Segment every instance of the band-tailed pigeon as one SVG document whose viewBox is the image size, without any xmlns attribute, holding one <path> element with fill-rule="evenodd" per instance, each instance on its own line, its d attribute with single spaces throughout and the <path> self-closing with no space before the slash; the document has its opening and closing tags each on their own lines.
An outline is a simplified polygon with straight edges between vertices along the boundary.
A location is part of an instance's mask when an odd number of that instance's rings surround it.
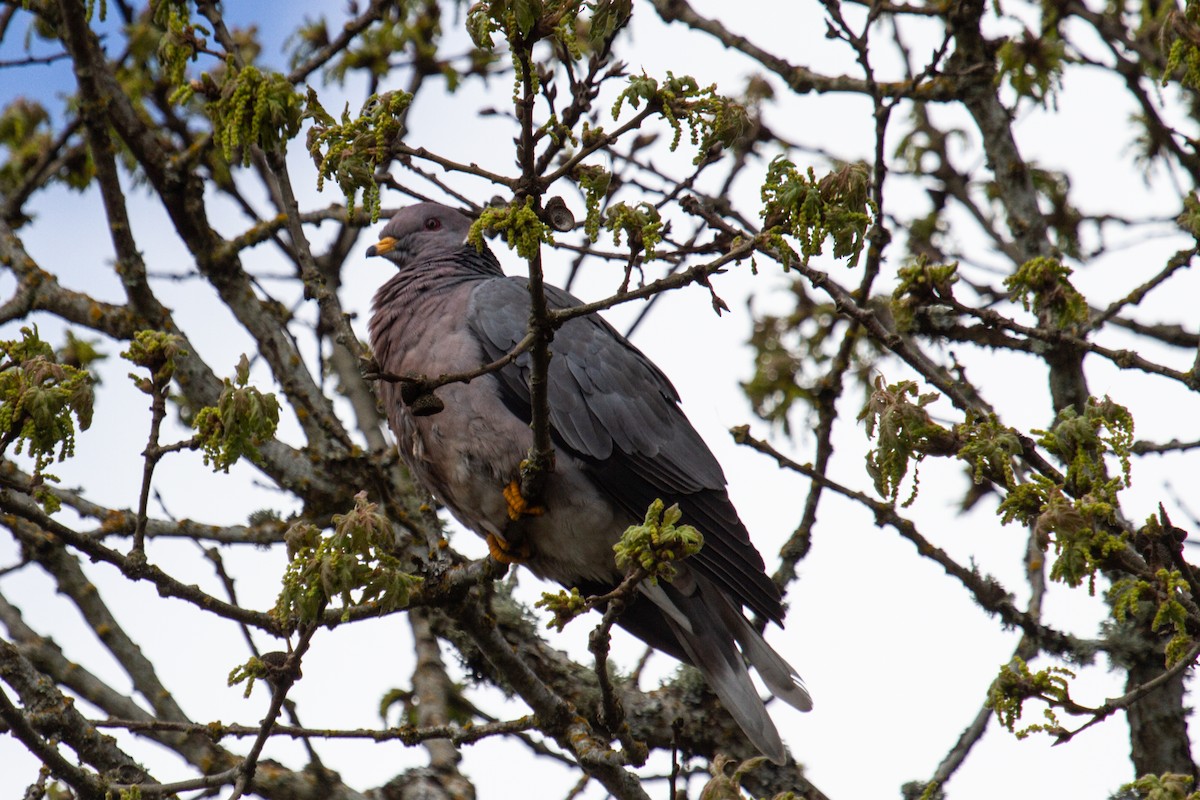
<svg viewBox="0 0 1200 800">
<path fill-rule="evenodd" d="M 679 395 L 662 372 L 599 316 L 589 315 L 568 320 L 553 336 L 548 380 L 549 418 L 557 460 L 536 514 L 524 508 L 518 491 L 520 464 L 532 444 L 529 352 L 492 374 L 436 389 L 444 408 L 433 415 L 414 415 L 403 401 L 399 383 L 381 382 L 379 391 L 402 456 L 418 479 L 467 527 L 487 539 L 494 557 L 522 563 L 540 576 L 588 594 L 605 594 L 622 579 L 612 547 L 628 526 L 642 519 L 655 498 L 680 505 L 684 521 L 701 531 L 705 543 L 698 554 L 680 563 L 672 583 L 644 584 L 617 622 L 653 647 L 697 667 L 753 744 L 776 763 L 785 763 L 785 748 L 747 672 L 748 660 L 775 695 L 803 712 L 812 708 L 811 698 L 796 672 L 742 615 L 743 606 L 782 625 L 781 598 L 725 491 L 726 481 L 718 462 L 678 407 Z M 500 358 L 525 338 L 531 305 L 526 278 L 506 277 L 493 253 L 465 242 L 470 220 L 456 210 L 431 202 L 404 208 L 384 227 L 380 241 L 366 252 L 389 259 L 399 270 L 376 293 L 369 328 L 374 355 L 384 372 L 432 377 L 475 369 Z M 546 299 L 553 309 L 581 304 L 564 290 L 546 286 Z"/>
</svg>

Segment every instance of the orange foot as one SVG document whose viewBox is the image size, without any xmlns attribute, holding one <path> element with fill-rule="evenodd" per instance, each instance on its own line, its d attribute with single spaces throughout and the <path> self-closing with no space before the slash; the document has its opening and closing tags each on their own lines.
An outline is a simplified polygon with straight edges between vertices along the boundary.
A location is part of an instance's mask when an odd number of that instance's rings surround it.
<svg viewBox="0 0 1200 800">
<path fill-rule="evenodd" d="M 545 513 L 545 508 L 541 506 L 530 506 L 521 494 L 518 481 L 513 479 L 503 490 L 503 494 L 506 500 L 508 516 L 513 521 L 517 521 L 523 516 L 538 516 Z"/>
<path fill-rule="evenodd" d="M 490 554 L 496 561 L 506 564 L 518 564 L 526 561 L 532 556 L 532 551 L 527 542 L 510 543 L 493 534 L 489 533 L 485 536 Z"/>
</svg>

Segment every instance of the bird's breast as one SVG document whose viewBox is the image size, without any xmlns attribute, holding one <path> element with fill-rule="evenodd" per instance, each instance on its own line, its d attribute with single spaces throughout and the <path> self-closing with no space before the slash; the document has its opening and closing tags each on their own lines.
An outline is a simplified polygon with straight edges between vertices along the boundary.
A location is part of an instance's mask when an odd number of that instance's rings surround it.
<svg viewBox="0 0 1200 800">
<path fill-rule="evenodd" d="M 481 535 L 492 534 L 509 539 L 521 538 L 530 544 L 534 554 L 527 566 L 541 576 L 571 586 L 583 581 L 613 581 L 619 579 L 612 547 L 630 520 L 624 519 L 588 476 L 585 464 L 561 452 L 543 498 L 546 513 L 511 521 L 503 491 L 510 482 L 519 479 L 520 463 L 532 445 L 530 425 L 503 404 L 499 378 L 486 374 L 467 383 L 451 383 L 433 390 L 444 407 L 437 414 L 415 417 L 400 397 L 400 383 L 381 382 L 380 393 L 402 457 L 416 476 L 464 525 Z M 403 313 L 371 328 L 372 343 L 381 367 L 388 372 L 433 377 L 477 369 L 489 360 L 451 303 L 427 295 L 413 298 Z"/>
</svg>

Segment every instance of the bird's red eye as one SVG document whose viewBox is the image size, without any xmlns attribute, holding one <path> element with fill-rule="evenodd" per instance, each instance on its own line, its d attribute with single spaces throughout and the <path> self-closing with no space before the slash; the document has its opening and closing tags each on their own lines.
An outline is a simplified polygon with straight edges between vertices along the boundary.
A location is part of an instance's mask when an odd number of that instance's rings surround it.
<svg viewBox="0 0 1200 800">
<path fill-rule="evenodd" d="M 440 220 L 436 218 L 427 218 L 424 223 L 425 230 L 434 231 L 438 230 L 443 226 Z"/>
</svg>

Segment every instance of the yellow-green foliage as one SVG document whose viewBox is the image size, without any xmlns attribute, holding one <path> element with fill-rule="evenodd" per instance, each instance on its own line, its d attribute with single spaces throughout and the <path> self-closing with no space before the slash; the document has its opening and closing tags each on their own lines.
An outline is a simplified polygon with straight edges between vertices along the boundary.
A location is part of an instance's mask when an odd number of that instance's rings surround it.
<svg viewBox="0 0 1200 800">
<path fill-rule="evenodd" d="M 567 35 L 573 38 L 573 34 L 559 29 L 573 24 L 582 5 L 578 0 L 482 0 L 473 5 L 468 12 L 467 21 L 468 31 L 476 45 L 483 49 L 491 50 L 495 45 L 490 35 L 500 32 L 512 45 L 529 46 L 535 41 L 549 35 Z"/>
<path fill-rule="evenodd" d="M 856 265 L 865 245 L 865 236 L 875 210 L 869 198 L 870 174 L 865 163 L 848 164 L 818 181 L 811 166 L 803 174 L 793 162 L 781 156 L 772 161 L 761 191 L 763 220 L 768 239 L 781 253 L 787 266 L 794 259 L 807 266 L 811 257 L 822 254 L 825 240 L 832 240 L 834 258 L 847 258 L 852 266 Z M 783 236 L 789 236 L 800 242 L 799 258 Z"/>
<path fill-rule="evenodd" d="M 1134 421 L 1127 408 L 1116 403 L 1106 396 L 1102 401 L 1089 396 L 1083 415 L 1078 414 L 1073 407 L 1062 410 L 1051 431 L 1034 431 L 1042 435 L 1038 443 L 1056 454 L 1067 466 L 1067 486 L 1075 495 L 1091 492 L 1114 498 L 1117 490 L 1131 484 L 1131 467 L 1130 458 L 1134 435 Z M 1108 453 L 1118 458 L 1122 477 L 1111 486 L 1103 458 Z"/>
<path fill-rule="evenodd" d="M 1082 415 L 1069 408 L 1060 414 L 1055 426 L 1050 431 L 1034 431 L 1042 435 L 1037 442 L 1056 454 L 1067 466 L 1064 484 L 1059 485 L 1044 476 L 1033 476 L 1027 483 L 1009 487 L 1009 493 L 999 508 L 1003 522 L 1017 521 L 1032 525 L 1042 548 L 1052 543 L 1057 554 L 1049 576 L 1074 587 L 1088 581 L 1089 591 L 1094 592 L 1096 572 L 1109 556 L 1125 546 L 1126 535 L 1120 530 L 1115 517 L 1118 491 L 1130 484 L 1130 457 L 1133 440 L 1133 420 L 1127 409 L 1106 397 L 1103 401 L 1090 397 Z M 1104 460 L 1106 454 L 1114 455 L 1121 466 L 1121 475 L 1109 478 Z"/>
<path fill-rule="evenodd" d="M 1022 304 L 1025 309 L 1040 314 L 1047 313 L 1055 326 L 1059 328 L 1066 328 L 1086 322 L 1088 318 L 1088 308 L 1086 300 L 1068 280 L 1073 271 L 1056 259 L 1045 257 L 1037 257 L 1021 265 L 1014 274 L 1005 279 L 1005 285 Z"/>
<path fill-rule="evenodd" d="M 255 459 L 258 455 L 258 448 L 274 436 L 278 424 L 280 407 L 273 393 L 264 394 L 254 387 L 248 385 L 249 365 L 247 357 L 243 354 L 236 369 L 236 384 L 226 378 L 216 406 L 203 407 L 196 413 L 193 422 L 206 464 L 225 472 L 244 455 Z"/>
<path fill-rule="evenodd" d="M 733 99 L 717 94 L 715 84 L 701 88 L 692 76 L 675 76 L 671 71 L 663 82 L 645 75 L 631 76 L 628 85 L 617 98 L 612 109 L 612 117 L 616 121 L 625 102 L 636 109 L 644 102 L 653 110 L 661 114 L 674 131 L 671 150 L 675 150 L 680 143 L 683 125 L 688 126 L 690 141 L 699 149 L 692 163 L 698 164 L 705 159 L 710 149 L 716 145 L 730 146 L 746 135 L 750 125 L 745 107 Z"/>
<path fill-rule="evenodd" d="M 375 95 L 368 99 L 357 118 L 351 119 L 347 108 L 343 110 L 340 123 L 336 122 L 318 102 L 315 92 L 310 88 L 305 115 L 314 121 L 307 137 L 308 149 L 318 169 L 318 190 L 322 190 L 327 179 L 333 179 L 345 194 L 349 215 L 354 212 L 357 191 L 363 190 L 365 204 L 371 214 L 372 222 L 377 221 L 380 207 L 380 190 L 374 176 L 377 169 L 391 157 L 391 143 L 402 133 L 404 116 L 413 96 L 401 91 Z"/>
<path fill-rule="evenodd" d="M 129 376 L 140 389 L 149 395 L 164 390 L 173 378 L 177 365 L 177 360 L 189 354 L 184 348 L 182 338 L 174 334 L 150 330 L 143 330 L 137 332 L 131 341 L 128 349 L 119 355 L 150 372 L 150 378 L 142 378 L 130 372 Z"/>
<path fill-rule="evenodd" d="M 232 686 L 245 681 L 244 697 L 249 697 L 256 681 L 267 678 L 269 673 L 267 665 L 258 657 L 251 657 L 247 662 L 236 667 L 228 674 L 227 685 Z"/>
<path fill-rule="evenodd" d="M 1012 661 L 1002 667 L 998 676 L 989 689 L 987 703 L 995 713 L 999 722 L 1019 738 L 1024 738 L 1034 732 L 1043 731 L 1054 733 L 1062 729 L 1053 707 L 1070 703 L 1068 679 L 1076 677 L 1072 671 L 1059 667 L 1049 667 L 1036 673 L 1031 672 L 1025 661 L 1019 657 L 1014 657 Z M 1016 724 L 1023 715 L 1023 703 L 1030 699 L 1040 699 L 1048 704 L 1044 712 L 1046 723 L 1031 724 L 1017 731 Z"/>
<path fill-rule="evenodd" d="M 1182 86 L 1192 89 L 1200 88 L 1200 49 L 1191 36 L 1180 33 L 1184 26 L 1164 24 L 1163 41 L 1170 41 L 1167 60 L 1162 77 L 1162 85 L 1166 85 L 1173 79 L 1178 79 Z M 1186 0 L 1184 7 L 1184 18 L 1193 30 L 1200 22 L 1200 3 L 1195 0 Z M 1177 6 L 1173 3 L 1160 5 L 1162 15 L 1176 12 Z"/>
<path fill-rule="evenodd" d="M 542 243 L 552 244 L 554 240 L 549 227 L 538 216 L 535 210 L 532 197 L 527 197 L 524 203 L 519 205 L 515 203 L 499 208 L 487 207 L 472 225 L 468 235 L 468 241 L 480 250 L 484 247 L 483 235 L 485 231 L 493 231 L 503 235 L 509 247 L 513 249 L 524 259 L 531 260 L 537 256 Z"/>
<path fill-rule="evenodd" d="M 1151 631 L 1158 632 L 1170 628 L 1172 635 L 1165 648 L 1166 666 L 1171 667 L 1183 658 L 1192 643 L 1187 630 L 1187 612 L 1180 599 L 1190 596 L 1190 589 L 1187 582 L 1179 571 L 1160 568 L 1155 575 L 1156 596 L 1161 599 L 1151 624 Z"/>
<path fill-rule="evenodd" d="M 1024 483 L 1009 485 L 1007 494 L 999 505 L 997 512 L 1000 516 L 1002 524 L 1006 525 L 1014 521 L 1026 526 L 1035 524 L 1039 516 L 1048 505 L 1051 494 L 1061 492 L 1060 486 L 1045 476 L 1034 474 Z M 1041 542 L 1044 547 L 1049 542 Z"/>
<path fill-rule="evenodd" d="M 439 71 L 447 80 L 450 91 L 456 88 L 459 76 L 447 59 L 437 59 L 438 42 L 441 36 L 441 10 L 428 3 L 397 3 L 386 6 L 378 23 L 368 27 L 357 35 L 352 42 L 331 64 L 327 72 L 330 77 L 342 83 L 350 72 L 362 72 L 374 78 L 383 78 L 394 68 L 393 61 L 397 54 L 403 53 L 413 58 L 416 68 L 425 72 Z M 294 66 L 311 56 L 328 43 L 329 35 L 323 20 L 303 27 L 297 32 L 301 45 L 293 56 Z"/>
<path fill-rule="evenodd" d="M 572 177 L 584 192 L 586 213 L 584 224 L 584 231 L 592 242 L 598 241 L 601 221 L 600 204 L 607 196 L 612 176 L 609 171 L 597 165 L 589 165 L 579 164 L 573 172 Z M 587 136 L 588 130 L 585 126 L 584 136 Z"/>
<path fill-rule="evenodd" d="M 582 48 L 576 37 L 578 18 L 582 5 L 578 0 L 481 0 L 472 5 L 468 11 L 466 21 L 467 31 L 476 47 L 490 54 L 496 46 L 492 34 L 500 34 L 507 40 L 514 72 L 514 101 L 519 98 L 522 84 L 526 78 L 525 65 L 534 44 L 542 39 L 550 39 L 557 45 L 556 49 L 574 59 L 582 57 Z M 528 76 L 534 92 L 538 90 L 538 79 L 536 69 Z"/>
<path fill-rule="evenodd" d="M 1138 797 L 1144 800 L 1200 800 L 1200 791 L 1189 791 L 1193 783 L 1193 777 L 1189 775 L 1170 773 L 1159 775 L 1145 775 L 1132 782 L 1122 786 L 1122 796 L 1130 792 L 1136 792 Z"/>
<path fill-rule="evenodd" d="M 218 96 L 207 103 L 206 110 L 213 124 L 214 138 L 227 162 L 233 163 L 239 152 L 242 165 L 250 165 L 251 147 L 256 146 L 264 151 L 282 153 L 286 148 L 286 143 L 297 135 L 305 115 L 305 101 L 284 75 L 272 71 L 264 72 L 251 64 L 237 69 L 227 61 L 222 85 L 215 87 Z"/>
<path fill-rule="evenodd" d="M 549 610 L 554 617 L 547 623 L 547 628 L 553 628 L 560 631 L 571 621 L 589 609 L 587 604 L 577 588 L 573 587 L 568 591 L 544 592 L 539 600 L 535 602 L 535 606 Z"/>
<path fill-rule="evenodd" d="M 792 412 L 798 404 L 811 415 L 837 391 L 829 372 L 844 347 L 848 348 L 849 360 L 846 366 L 846 378 L 861 386 L 866 394 L 872 390 L 879 351 L 873 346 L 860 327 L 846 324 L 835 303 L 810 292 L 808 283 L 800 278 L 791 281 L 787 304 L 791 309 L 783 313 L 756 315 L 749 343 L 754 353 L 754 373 L 742 386 L 756 413 L 765 420 L 778 425 L 789 435 L 792 431 Z"/>
<path fill-rule="evenodd" d="M 923 255 L 910 264 L 902 267 L 896 272 L 899 282 L 892 294 L 891 308 L 900 330 L 911 330 L 915 312 L 940 303 L 947 303 L 953 300 L 952 287 L 958 281 L 957 262 L 946 264 L 929 264 Z"/>
<path fill-rule="evenodd" d="M 997 510 L 1004 524 L 1015 520 L 1025 525 L 1032 525 L 1039 545 L 1044 549 L 1053 544 L 1056 556 L 1050 572 L 1050 578 L 1076 588 L 1087 580 L 1090 593 L 1094 593 L 1096 573 L 1110 556 L 1125 546 L 1126 536 L 1116 525 L 1113 503 L 1090 493 L 1076 499 L 1067 496 L 1060 485 L 1043 476 L 1035 475 L 1027 482 L 1011 488 Z"/>
<path fill-rule="evenodd" d="M 1165 661 L 1168 668 L 1177 663 L 1187 652 L 1192 644 L 1187 628 L 1187 612 L 1181 600 L 1188 596 L 1189 588 L 1180 571 L 1160 568 L 1151 581 L 1128 577 L 1117 580 L 1107 592 L 1107 597 L 1114 619 L 1122 622 L 1154 612 L 1149 628 L 1154 632 L 1169 630 L 1172 636 L 1165 648 Z M 1151 517 L 1141 532 L 1153 537 L 1162 530 L 1155 518 Z"/>
<path fill-rule="evenodd" d="M 672 562 L 686 558 L 699 552 L 703 545 L 703 535 L 690 525 L 676 525 L 682 515 L 677 504 L 665 509 L 662 499 L 656 499 L 648 509 L 642 524 L 628 527 L 614 548 L 618 568 L 624 571 L 637 565 L 646 570 L 648 580 L 655 584 L 659 579 L 672 580 L 675 574 L 675 568 Z"/>
<path fill-rule="evenodd" d="M 1016 482 L 1012 459 L 1022 452 L 1022 446 L 1019 438 L 1013 430 L 1004 426 L 993 416 L 978 419 L 969 415 L 967 421 L 954 427 L 954 433 L 962 443 L 956 456 L 971 465 L 973 481 L 977 484 L 989 479 L 1012 490 L 1016 488 Z"/>
<path fill-rule="evenodd" d="M 1048 99 L 1052 100 L 1060 87 L 1066 52 L 1066 46 L 1054 29 L 1047 29 L 1038 36 L 1027 30 L 1021 36 L 1005 39 L 999 47 L 996 54 L 998 67 L 996 77 L 998 83 L 1006 80 L 1020 96 L 1030 98 L 1045 106 Z"/>
<path fill-rule="evenodd" d="M 420 585 L 421 579 L 401 570 L 401 561 L 392 553 L 395 545 L 391 523 L 374 502 L 369 502 L 364 491 L 355 495 L 355 506 L 349 513 L 332 517 L 333 532 L 325 537 L 316 526 L 303 522 L 294 523 L 285 536 L 290 561 L 284 576 L 282 589 L 273 612 L 277 619 L 288 624 L 314 621 L 332 600 L 340 599 L 345 617 L 353 606 L 371 604 L 383 613 L 407 607 L 413 589 Z"/>
<path fill-rule="evenodd" d="M 910 461 L 919 463 L 929 452 L 942 452 L 944 440 L 951 434 L 932 420 L 924 409 L 940 396 L 935 393 L 919 395 L 916 382 L 904 381 L 889 386 L 879 376 L 874 390 L 857 418 L 865 423 L 868 437 L 877 437 L 877 447 L 867 454 L 867 469 L 879 494 L 893 501 L 897 500 L 900 483 L 907 473 Z M 912 492 L 905 505 L 911 504 L 916 496 L 919 480 L 915 477 Z M 914 404 L 909 398 L 917 398 Z"/>
<path fill-rule="evenodd" d="M 94 397 L 91 378 L 86 370 L 59 363 L 52 348 L 38 337 L 37 328 L 22 327 L 20 340 L 0 341 L 0 454 L 15 442 L 14 453 L 26 452 L 34 461 L 33 477 L 38 500 L 50 511 L 58 510 L 58 501 L 39 487 L 43 479 L 55 480 L 54 476 L 42 472 L 53 460 L 61 461 L 74 454 L 76 427 L 85 431 L 92 422 Z"/>
<path fill-rule="evenodd" d="M 609 45 L 616 34 L 629 20 L 632 10 L 632 0 L 593 0 L 590 4 L 591 14 L 588 24 L 588 41 L 593 50 L 602 51 Z"/>
<path fill-rule="evenodd" d="M 642 251 L 644 260 L 649 261 L 653 259 L 655 246 L 662 240 L 662 220 L 657 208 L 646 202 L 641 202 L 634 206 L 619 201 L 607 209 L 604 221 L 604 227 L 613 234 L 613 245 L 620 246 L 623 232 L 627 238 L 631 252 Z"/>
<path fill-rule="evenodd" d="M 90 369 L 92 364 L 98 361 L 106 359 L 107 355 L 97 349 L 98 339 L 80 339 L 70 330 L 66 330 L 66 342 L 55 351 L 59 363 L 77 368 Z M 92 374 L 93 383 L 99 384 L 100 380 L 97 374 Z"/>
<path fill-rule="evenodd" d="M 41 104 L 24 97 L 16 97 L 0 114 L 0 146 L 7 152 L 0 166 L 0 196 L 6 196 L 17 190 L 25 181 L 30 169 L 42 163 L 55 141 L 49 114 Z M 52 181 L 59 181 L 74 189 L 82 189 L 88 185 L 94 174 L 94 166 L 87 148 L 64 150 L 62 163 L 47 178 Z"/>
<path fill-rule="evenodd" d="M 1090 495 L 1075 500 L 1069 499 L 1059 491 L 1055 491 L 1049 497 L 1035 523 L 1035 532 L 1042 542 L 1052 540 L 1057 556 L 1051 568 L 1050 579 L 1061 581 L 1072 587 L 1077 587 L 1087 578 L 1090 592 L 1094 594 L 1096 573 L 1108 557 L 1125 546 L 1125 533 L 1114 534 L 1115 524 L 1114 505 Z"/>
<path fill-rule="evenodd" d="M 1194 237 L 1200 240 L 1200 198 L 1195 191 L 1189 193 L 1183 198 L 1184 210 L 1176 219 L 1180 226 Z"/>
<path fill-rule="evenodd" d="M 190 99 L 193 93 L 185 81 L 187 64 L 196 61 L 201 50 L 205 48 L 207 43 L 203 37 L 210 34 L 209 30 L 191 21 L 188 3 L 160 2 L 154 8 L 154 22 L 162 31 L 158 43 L 156 55 L 161 66 L 163 76 L 171 86 L 179 87 L 172 100 L 178 102 Z"/>
</svg>

